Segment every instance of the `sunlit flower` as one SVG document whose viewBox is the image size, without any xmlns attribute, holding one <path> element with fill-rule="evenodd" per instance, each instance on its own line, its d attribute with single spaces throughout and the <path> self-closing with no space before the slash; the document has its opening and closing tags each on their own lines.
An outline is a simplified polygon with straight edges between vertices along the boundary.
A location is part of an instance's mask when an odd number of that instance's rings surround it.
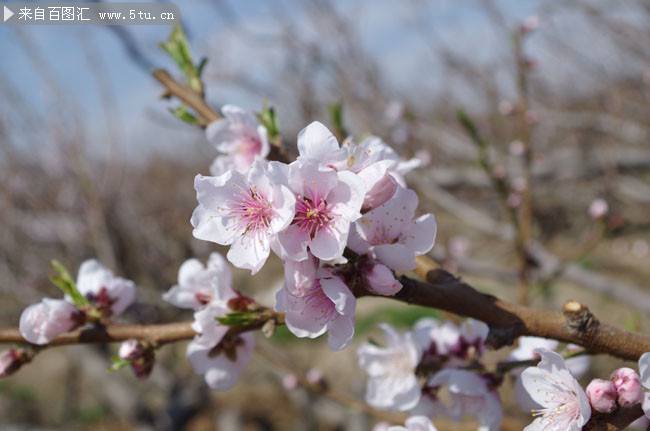
<svg viewBox="0 0 650 431">
<path fill-rule="evenodd" d="M 268 155 L 270 148 L 268 141 L 266 128 L 259 123 L 253 114 L 233 105 L 226 105 L 222 108 L 223 118 L 209 124 L 206 130 L 207 139 L 224 155 L 217 156 L 210 169 L 212 175 L 219 176 L 232 169 L 244 174 L 251 167 L 255 160 L 264 158 Z"/>
<path fill-rule="evenodd" d="M 384 342 L 381 347 L 367 342 L 360 346 L 357 352 L 360 367 L 368 374 L 368 379 L 365 399 L 371 406 L 382 409 L 391 409 L 403 411 L 409 410 L 415 407 L 420 399 L 421 393 L 420 385 L 415 372 L 422 353 L 410 332 L 400 334 L 388 324 L 383 324 L 379 327 L 385 332 Z"/>
<path fill-rule="evenodd" d="M 180 308 L 187 308 L 198 310 L 213 301 L 226 301 L 237 295 L 231 287 L 232 279 L 232 274 L 225 260 L 220 254 L 215 252 L 211 254 L 206 267 L 197 259 L 188 259 L 181 265 L 178 275 L 178 283 L 162 296 L 164 300 Z"/>
<path fill-rule="evenodd" d="M 298 337 L 316 338 L 328 331 L 328 344 L 332 350 L 340 350 L 347 346 L 354 334 L 356 299 L 344 282 L 327 268 L 319 268 L 318 262 L 312 255 L 306 260 L 299 262 L 289 261 L 285 262 L 285 286 L 276 293 L 276 311 L 285 312 L 285 322 L 289 330 Z"/>
<path fill-rule="evenodd" d="M 348 171 L 338 172 L 331 170 L 319 170 L 318 165 L 313 162 L 296 161 L 290 165 L 288 175 L 290 188 L 296 194 L 295 215 L 289 227 L 280 233 L 274 250 L 283 258 L 299 261 L 307 259 L 307 250 L 320 259 L 329 260 L 340 258 L 346 246 L 351 223 L 360 217 L 360 211 L 364 193 L 364 186 L 356 175 Z"/>
<path fill-rule="evenodd" d="M 407 271 L 416 268 L 415 257 L 429 252 L 434 244 L 436 233 L 436 222 L 434 217 L 429 213 L 413 220 L 418 201 L 415 191 L 399 186 L 392 198 L 382 205 L 365 214 L 362 218 L 355 223 L 356 229 L 355 233 L 351 235 L 349 247 L 358 254 L 368 254 L 378 261 L 396 271 Z"/>
<path fill-rule="evenodd" d="M 77 281 L 77 287 L 80 293 L 84 296 L 96 307 L 106 315 L 111 316 L 116 316 L 121 314 L 132 304 L 135 299 L 135 284 L 131 281 L 120 277 L 116 277 L 111 271 L 95 260 L 87 260 L 80 265 Z"/>
<path fill-rule="evenodd" d="M 218 177 L 209 177 L 198 175 L 195 179 L 195 187 L 199 204 L 192 216 L 193 234 L 196 238 L 231 246 L 227 256 L 228 260 L 237 267 L 251 270 L 254 275 L 261 268 L 270 254 L 270 245 L 276 234 L 286 228 L 294 217 L 295 199 L 292 193 L 285 185 L 286 179 L 281 165 L 275 162 L 256 161 L 246 175 L 233 171 L 229 171 Z"/>
<path fill-rule="evenodd" d="M 540 355 L 541 360 L 536 367 L 529 367 L 523 371 L 521 377 L 523 386 L 530 396 L 541 408 L 532 412 L 537 418 L 525 428 L 525 431 L 550 431 L 555 430 L 578 431 L 586 424 L 591 416 L 591 409 L 586 395 L 580 385 L 571 374 L 563 359 L 559 354 L 547 349 L 539 349 L 535 352 Z"/>
</svg>

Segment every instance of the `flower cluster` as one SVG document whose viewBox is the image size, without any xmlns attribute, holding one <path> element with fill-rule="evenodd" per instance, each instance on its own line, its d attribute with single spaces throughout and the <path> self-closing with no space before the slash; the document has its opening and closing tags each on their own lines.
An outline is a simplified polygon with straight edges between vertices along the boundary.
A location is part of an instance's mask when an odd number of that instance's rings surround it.
<svg viewBox="0 0 650 431">
<path fill-rule="evenodd" d="M 224 258 L 219 253 L 211 253 L 206 266 L 196 259 L 189 259 L 181 265 L 178 275 L 178 283 L 163 295 L 163 299 L 175 306 L 194 310 L 194 321 L 192 327 L 198 335 L 188 344 L 187 357 L 196 373 L 203 375 L 206 382 L 212 389 L 227 390 L 235 384 L 241 371 L 250 361 L 254 345 L 254 339 L 251 333 L 237 334 L 229 331 L 230 327 L 220 324 L 218 319 L 226 316 L 230 313 L 245 311 L 255 305 L 252 300 L 241 295 L 231 288 L 232 276 L 230 270 Z"/>
<path fill-rule="evenodd" d="M 400 333 L 386 323 L 380 326 L 385 334 L 383 345 L 368 343 L 362 345 L 358 350 L 359 365 L 368 375 L 366 401 L 375 408 L 407 411 L 429 417 L 443 415 L 459 421 L 463 416 L 473 416 L 479 421 L 482 430 L 499 430 L 502 414 L 501 402 L 494 385 L 495 377 L 476 366 L 483 353 L 488 327 L 483 323 L 470 319 L 459 325 L 426 318 L 417 322 L 411 331 Z"/>
<path fill-rule="evenodd" d="M 39 345 L 47 344 L 60 335 L 88 323 L 104 322 L 123 313 L 133 302 L 135 298 L 135 284 L 131 281 L 116 276 L 96 260 L 86 260 L 80 267 L 76 283 L 72 280 L 64 269 L 59 268 L 60 275 L 53 280 L 66 294 L 64 299 L 43 298 L 39 303 L 28 306 L 21 315 L 19 327 L 22 336 L 31 343 Z"/>
<path fill-rule="evenodd" d="M 229 105 L 222 110 L 225 118 L 208 126 L 208 137 L 225 155 L 219 156 L 212 169 L 213 176 L 196 175 L 195 183 L 198 205 L 191 218 L 194 237 L 230 247 L 226 258 L 235 266 L 256 273 L 262 268 L 272 251 L 284 261 L 285 285 L 276 295 L 276 310 L 286 313 L 287 328 L 296 336 L 315 338 L 328 331 L 330 348 L 338 350 L 348 345 L 354 333 L 355 297 L 352 290 L 361 289 L 380 295 L 395 295 L 402 287 L 394 273 L 415 269 L 415 257 L 430 252 L 436 236 L 436 222 L 431 214 L 416 217 L 417 195 L 405 186 L 403 174 L 418 166 L 417 161 L 404 161 L 387 145 L 378 138 L 370 137 L 357 144 L 349 139 L 341 146 L 331 132 L 321 123 L 314 122 L 300 132 L 297 141 L 299 157 L 290 164 L 264 160 L 269 151 L 266 132 L 253 115 Z"/>
</svg>

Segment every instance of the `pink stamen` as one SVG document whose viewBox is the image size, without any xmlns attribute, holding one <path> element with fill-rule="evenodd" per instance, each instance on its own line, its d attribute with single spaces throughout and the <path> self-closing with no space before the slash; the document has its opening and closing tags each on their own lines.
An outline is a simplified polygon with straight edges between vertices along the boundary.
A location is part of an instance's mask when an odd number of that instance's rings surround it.
<svg viewBox="0 0 650 431">
<path fill-rule="evenodd" d="M 246 233 L 251 232 L 257 232 L 267 230 L 274 212 L 270 204 L 267 199 L 252 187 L 250 189 L 242 191 L 240 198 L 230 209 L 230 213 L 239 219 L 240 223 L 245 229 Z"/>
<path fill-rule="evenodd" d="M 312 199 L 305 196 L 299 196 L 296 203 L 296 215 L 292 223 L 309 234 L 312 239 L 319 230 L 327 226 L 332 221 L 332 216 L 325 200 L 316 196 Z"/>
</svg>

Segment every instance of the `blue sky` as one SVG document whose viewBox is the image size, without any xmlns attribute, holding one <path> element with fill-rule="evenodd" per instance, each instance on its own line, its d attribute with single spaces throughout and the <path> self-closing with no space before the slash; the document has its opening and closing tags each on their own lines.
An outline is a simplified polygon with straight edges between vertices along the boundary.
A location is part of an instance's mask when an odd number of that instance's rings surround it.
<svg viewBox="0 0 650 431">
<path fill-rule="evenodd" d="M 56 97 L 47 94 L 42 71 L 37 70 L 30 56 L 25 54 L 25 37 L 35 45 L 49 66 L 66 99 L 75 100 L 83 114 L 96 119 L 90 131 L 91 138 L 99 141 L 106 130 L 98 83 L 87 55 L 89 49 L 102 66 L 115 97 L 114 113 L 122 131 L 121 138 L 128 149 L 130 142 L 147 140 L 147 134 L 161 138 L 160 148 L 193 132 L 181 127 L 178 133 L 160 133 L 160 121 L 151 120 L 154 112 L 165 119 L 164 104 L 157 99 L 160 89 L 147 73 L 130 61 L 121 42 L 104 26 L 20 26 L 23 36 L 17 35 L 15 27 L 0 24 L 0 72 L 13 88 L 20 92 L 34 111 L 44 113 L 56 106 Z M 409 16 L 410 7 L 403 7 L 404 3 L 385 0 L 364 0 L 355 2 L 341 0 L 336 4 L 343 13 L 356 16 L 363 43 L 371 53 L 380 59 L 380 65 L 393 86 L 407 90 L 420 91 L 412 85 L 414 78 L 421 76 L 422 59 L 431 56 L 421 34 L 411 31 L 410 24 L 416 22 L 454 44 L 459 50 L 474 49 L 479 60 L 483 57 L 487 60 L 493 55 L 490 26 L 474 0 L 434 0 L 425 14 Z M 257 68 L 262 76 L 266 67 L 272 69 L 272 64 L 256 65 L 257 55 L 265 48 L 235 41 L 229 36 L 243 29 L 259 34 L 274 34 L 268 9 L 277 3 L 266 1 L 232 1 L 228 3 L 238 18 L 238 28 L 231 28 L 209 1 L 176 1 L 189 30 L 196 57 L 206 52 L 208 45 L 218 47 L 219 41 L 242 44 L 236 47 L 240 57 L 232 59 L 242 67 Z M 168 36 L 170 26 L 131 26 L 127 29 L 156 66 L 173 67 L 157 46 Z M 538 2 L 533 0 L 501 0 L 509 19 L 515 22 L 535 12 Z M 209 96 L 252 108 L 259 106 L 259 101 L 251 99 L 250 95 L 230 89 L 209 92 Z M 298 25 L 302 22 L 296 7 L 301 2 L 285 0 L 283 11 L 293 15 Z M 431 63 L 430 78 L 423 84 L 433 88 L 442 84 L 436 78 L 435 64 Z M 477 39 L 482 41 L 482 49 L 475 50 Z M 327 35 L 313 35 L 321 39 Z"/>
</svg>

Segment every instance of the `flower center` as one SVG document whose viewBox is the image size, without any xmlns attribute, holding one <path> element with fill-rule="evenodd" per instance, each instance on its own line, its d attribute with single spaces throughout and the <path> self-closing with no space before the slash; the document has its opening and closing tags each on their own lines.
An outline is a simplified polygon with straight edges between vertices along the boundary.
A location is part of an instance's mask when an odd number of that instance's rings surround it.
<svg viewBox="0 0 650 431">
<path fill-rule="evenodd" d="M 274 212 L 270 204 L 263 195 L 256 191 L 254 187 L 243 192 L 240 200 L 231 207 L 231 214 L 239 219 L 245 230 L 245 233 L 252 232 L 257 232 L 265 230 L 269 227 Z"/>
<path fill-rule="evenodd" d="M 319 230 L 328 225 L 332 218 L 332 216 L 325 200 L 318 198 L 313 200 L 307 197 L 299 197 L 296 204 L 296 214 L 293 223 L 306 232 L 313 238 Z"/>
</svg>

